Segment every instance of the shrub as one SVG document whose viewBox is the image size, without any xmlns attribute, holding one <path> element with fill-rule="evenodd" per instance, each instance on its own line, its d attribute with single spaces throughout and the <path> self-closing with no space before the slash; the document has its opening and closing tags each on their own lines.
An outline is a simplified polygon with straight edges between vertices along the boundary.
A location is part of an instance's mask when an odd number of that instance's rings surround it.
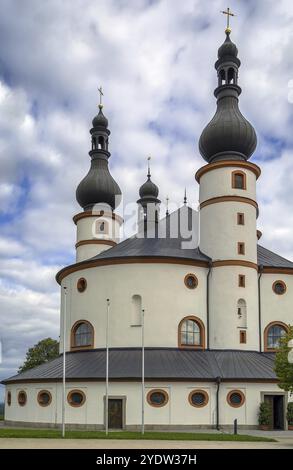
<svg viewBox="0 0 293 470">
<path fill-rule="evenodd" d="M 269 425 L 271 421 L 271 409 L 270 404 L 266 402 L 262 402 L 260 405 L 259 409 L 259 413 L 258 418 L 259 425 Z"/>
</svg>

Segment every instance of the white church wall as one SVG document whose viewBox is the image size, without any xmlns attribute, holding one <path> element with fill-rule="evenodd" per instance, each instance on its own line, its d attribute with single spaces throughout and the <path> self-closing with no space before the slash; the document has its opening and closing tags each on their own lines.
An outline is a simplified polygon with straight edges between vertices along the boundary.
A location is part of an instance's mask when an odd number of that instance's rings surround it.
<svg viewBox="0 0 293 470">
<path fill-rule="evenodd" d="M 238 259 L 257 263 L 256 240 L 256 208 L 249 204 L 236 201 L 227 201 L 205 206 L 200 211 L 200 249 L 214 260 L 233 260 Z M 237 213 L 243 213 L 245 218 L 245 225 L 237 225 Z M 245 255 L 239 255 L 238 250 L 238 242 L 245 242 Z"/>
<path fill-rule="evenodd" d="M 241 266 L 221 266 L 212 269 L 210 280 L 211 284 L 210 293 L 210 347 L 216 349 L 235 349 L 258 350 L 259 346 L 258 325 L 258 299 L 257 276 L 257 271 L 252 268 Z M 238 302 L 240 298 L 246 301 L 246 316 L 247 328 L 245 329 L 247 342 L 243 344 L 240 343 L 240 333 L 243 329 L 243 325 L 240 329 L 238 310 Z M 239 274 L 245 275 L 245 287 L 239 287 L 238 280 Z"/>
<path fill-rule="evenodd" d="M 95 328 L 95 348 L 105 347 L 106 313 L 106 299 L 109 298 L 111 302 L 110 313 L 110 347 L 130 347 L 141 346 L 141 332 L 139 328 L 132 327 L 132 297 L 139 294 L 142 298 L 142 306 L 145 310 L 145 346 L 170 347 L 178 347 L 178 324 L 186 316 L 194 315 L 202 320 L 206 326 L 206 268 L 191 266 L 164 264 L 146 264 L 127 264 L 104 266 L 82 270 L 68 275 L 62 282 L 62 286 L 67 286 L 67 350 L 70 349 L 70 329 L 76 321 L 83 319 L 90 321 Z M 188 289 L 183 282 L 187 273 L 194 273 L 198 279 L 198 285 L 196 289 Z M 78 292 L 76 286 L 79 277 L 84 277 L 87 281 L 87 289 L 82 293 Z M 64 308 L 64 292 L 62 288 L 62 296 L 61 313 Z M 61 318 L 61 349 L 62 351 L 63 323 Z"/>
<path fill-rule="evenodd" d="M 256 176 L 252 171 L 248 169 L 230 166 L 232 167 L 224 167 L 211 170 L 202 175 L 200 179 L 200 202 L 202 202 L 212 198 L 230 195 L 245 197 L 256 200 Z M 237 170 L 246 173 L 246 190 L 232 188 L 232 173 Z"/>
<path fill-rule="evenodd" d="M 147 381 L 145 387 L 145 426 L 174 426 L 216 426 L 216 385 L 212 382 L 189 382 Z M 5 410 L 5 420 L 21 423 L 38 423 L 42 425 L 48 424 L 54 426 L 62 423 L 62 383 L 26 384 L 22 387 L 13 383 L 6 388 L 12 392 L 12 402 L 10 407 L 6 405 Z M 220 384 L 219 401 L 219 421 L 221 426 L 232 426 L 235 418 L 240 426 L 257 426 L 259 405 L 262 400 L 264 394 L 284 394 L 286 407 L 287 396 L 276 384 L 264 383 L 230 383 L 224 382 Z M 86 396 L 86 402 L 80 407 L 73 407 L 66 403 L 65 417 L 67 425 L 97 426 L 102 429 L 104 425 L 104 414 L 105 382 L 68 382 L 66 386 L 66 394 L 72 390 L 82 390 Z M 126 427 L 139 427 L 141 423 L 141 383 L 137 382 L 109 382 L 109 397 L 125 398 L 125 421 Z M 157 408 L 150 405 L 147 401 L 147 395 L 149 390 L 161 389 L 168 393 L 169 400 L 165 406 Z M 209 396 L 208 404 L 201 408 L 193 407 L 189 402 L 188 397 L 191 390 L 204 390 Z M 231 407 L 227 401 L 227 394 L 233 390 L 239 390 L 245 395 L 245 402 L 240 408 Z M 52 403 L 47 407 L 41 407 L 37 402 L 37 395 L 40 390 L 49 390 L 52 396 Z M 25 390 L 27 394 L 27 403 L 23 408 L 17 404 L 17 395 L 20 390 Z"/>
</svg>

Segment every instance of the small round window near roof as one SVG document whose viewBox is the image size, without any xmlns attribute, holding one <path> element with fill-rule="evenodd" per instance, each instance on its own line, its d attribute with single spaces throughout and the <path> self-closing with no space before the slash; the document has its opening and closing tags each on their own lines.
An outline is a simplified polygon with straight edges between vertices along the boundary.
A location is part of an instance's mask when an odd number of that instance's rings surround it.
<svg viewBox="0 0 293 470">
<path fill-rule="evenodd" d="M 235 408 L 240 407 L 244 404 L 245 400 L 245 397 L 242 391 L 238 390 L 233 390 L 229 392 L 227 396 L 227 401 L 230 406 Z"/>
<path fill-rule="evenodd" d="M 37 400 L 40 406 L 44 407 L 49 406 L 52 400 L 52 397 L 50 392 L 45 390 L 43 390 L 38 393 L 38 395 Z"/>
<path fill-rule="evenodd" d="M 73 407 L 78 407 L 82 406 L 85 402 L 86 398 L 84 393 L 82 391 L 78 390 L 73 390 L 69 392 L 68 395 L 67 399 L 69 404 Z"/>
<path fill-rule="evenodd" d="M 151 390 L 148 394 L 147 396 L 147 400 L 150 405 L 156 407 L 161 407 L 167 404 L 169 398 L 167 392 L 163 390 Z"/>
<path fill-rule="evenodd" d="M 87 287 L 87 282 L 85 278 L 80 278 L 77 282 L 77 290 L 81 293 L 85 291 Z"/>
<path fill-rule="evenodd" d="M 189 402 L 192 406 L 200 408 L 201 407 L 203 407 L 207 405 L 209 400 L 209 397 L 206 391 L 202 390 L 195 390 L 189 393 Z"/>
<path fill-rule="evenodd" d="M 198 285 L 198 281 L 197 277 L 193 274 L 187 274 L 184 279 L 185 286 L 189 289 L 195 289 Z"/>
<path fill-rule="evenodd" d="M 286 292 L 287 288 L 285 282 L 281 280 L 278 280 L 274 282 L 272 287 L 274 292 L 278 295 L 282 295 Z"/>
<path fill-rule="evenodd" d="M 25 406 L 27 401 L 27 395 L 25 391 L 20 391 L 18 394 L 18 404 L 21 406 Z"/>
</svg>

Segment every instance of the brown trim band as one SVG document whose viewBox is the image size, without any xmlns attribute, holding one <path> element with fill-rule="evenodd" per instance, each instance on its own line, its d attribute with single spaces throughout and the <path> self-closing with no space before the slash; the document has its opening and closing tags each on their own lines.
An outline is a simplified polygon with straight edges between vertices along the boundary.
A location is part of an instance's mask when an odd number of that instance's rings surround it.
<svg viewBox="0 0 293 470">
<path fill-rule="evenodd" d="M 84 245 L 97 244 L 102 244 L 112 246 L 116 246 L 117 244 L 115 241 L 111 240 L 101 240 L 93 239 L 91 240 L 82 240 L 78 242 L 75 244 L 75 248 L 77 248 Z"/>
<path fill-rule="evenodd" d="M 258 206 L 257 202 L 252 199 L 240 196 L 234 196 L 230 195 L 232 196 L 223 196 L 211 198 L 207 200 L 202 202 L 199 207 L 201 209 L 209 205 L 224 202 L 237 202 L 250 204 L 258 210 Z"/>
<path fill-rule="evenodd" d="M 255 164 L 250 162 L 240 161 L 227 160 L 225 161 L 220 161 L 208 164 L 202 167 L 196 172 L 195 177 L 195 178 L 198 183 L 200 182 L 200 178 L 206 173 L 212 170 L 218 169 L 219 168 L 230 167 L 245 168 L 251 171 L 255 174 L 257 179 L 261 175 L 261 171 L 260 167 Z"/>
<path fill-rule="evenodd" d="M 272 274 L 285 274 L 292 275 L 293 273 L 293 267 L 291 268 L 274 267 L 264 266 L 263 269 L 263 273 Z"/>
<path fill-rule="evenodd" d="M 82 270 L 99 266 L 115 265 L 130 264 L 135 264 L 139 263 L 146 264 L 150 263 L 163 264 L 175 264 L 192 266 L 203 267 L 208 267 L 209 265 L 207 261 L 203 261 L 193 260 L 183 258 L 153 257 L 130 257 L 126 258 L 121 258 L 101 259 L 77 263 L 73 265 L 64 268 L 57 273 L 56 278 L 57 282 L 60 284 L 63 279 L 68 275 L 74 272 Z"/>
<path fill-rule="evenodd" d="M 121 225 L 123 222 L 123 218 L 118 215 L 114 213 L 101 211 L 94 212 L 90 211 L 86 211 L 84 212 L 83 212 L 76 214 L 73 218 L 74 223 L 77 224 L 78 221 L 84 218 L 93 217 L 100 218 L 98 217 L 102 217 L 113 218 L 111 219 L 118 221 Z"/>
<path fill-rule="evenodd" d="M 249 261 L 241 260 L 223 260 L 221 261 L 215 261 L 212 263 L 212 267 L 232 266 L 241 266 L 256 269 L 254 270 L 258 270 L 258 265 L 255 263 Z"/>
</svg>

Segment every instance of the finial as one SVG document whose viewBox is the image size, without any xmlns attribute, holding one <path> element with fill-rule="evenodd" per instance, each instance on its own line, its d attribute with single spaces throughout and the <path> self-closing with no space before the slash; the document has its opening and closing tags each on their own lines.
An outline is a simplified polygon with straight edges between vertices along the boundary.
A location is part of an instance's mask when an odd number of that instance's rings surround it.
<svg viewBox="0 0 293 470">
<path fill-rule="evenodd" d="M 169 216 L 169 198 L 167 195 L 166 200 L 166 216 Z"/>
<path fill-rule="evenodd" d="M 100 100 L 99 105 L 98 105 L 100 110 L 102 110 L 103 106 L 102 102 L 102 98 L 104 95 L 102 88 L 102 87 L 101 85 L 99 89 L 98 87 L 98 91 L 100 95 Z"/>
<path fill-rule="evenodd" d="M 227 26 L 225 30 L 226 35 L 231 33 L 230 24 L 230 15 L 231 17 L 233 16 L 237 16 L 233 13 L 232 13 L 229 7 L 227 7 L 227 11 L 222 11 L 220 12 L 226 15 L 227 15 Z"/>
<path fill-rule="evenodd" d="M 150 155 L 147 159 L 148 163 L 148 172 L 147 177 L 150 178 L 151 177 L 150 168 L 150 163 L 151 157 Z"/>
<path fill-rule="evenodd" d="M 185 187 L 184 198 L 184 204 L 186 207 L 187 203 L 187 192 Z"/>
</svg>

